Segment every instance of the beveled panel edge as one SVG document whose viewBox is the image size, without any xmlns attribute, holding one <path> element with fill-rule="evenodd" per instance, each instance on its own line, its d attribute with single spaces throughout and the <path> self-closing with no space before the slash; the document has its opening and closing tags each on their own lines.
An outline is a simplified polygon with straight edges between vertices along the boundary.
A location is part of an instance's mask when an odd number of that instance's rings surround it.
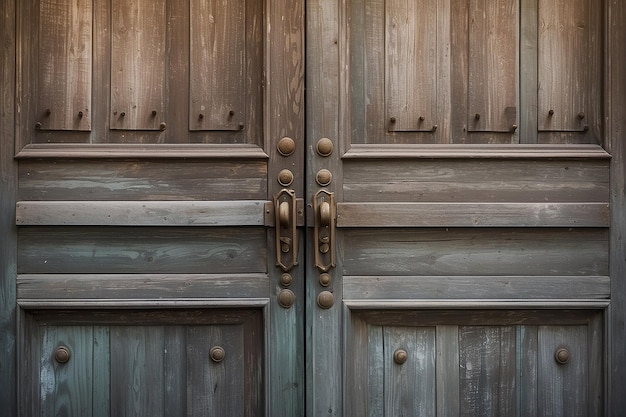
<svg viewBox="0 0 626 417">
<path fill-rule="evenodd" d="M 341 159 L 372 159 L 401 158 L 405 159 L 420 158 L 492 159 L 519 159 L 542 158 L 585 158 L 608 159 L 612 156 L 599 145 L 573 145 L 529 144 L 496 145 L 484 144 L 450 144 L 446 145 L 436 144 L 425 145 L 419 144 L 352 144 Z"/>
<path fill-rule="evenodd" d="M 26 310 L 47 309 L 131 309 L 176 308 L 218 308 L 265 307 L 269 302 L 269 298 L 194 298 L 190 299 L 184 298 L 174 298 L 170 299 L 141 300 L 135 299 L 74 299 L 70 300 L 60 299 L 20 299 L 16 302 L 21 308 Z"/>
<path fill-rule="evenodd" d="M 256 145 L 246 144 L 150 144 L 146 145 L 126 144 L 78 144 L 57 143 L 53 144 L 29 144 L 16 153 L 16 158 L 20 159 L 37 158 L 64 158 L 68 159 L 83 158 L 97 159 L 124 158 L 196 158 L 237 159 L 269 159 L 268 154 L 261 148 Z"/>
<path fill-rule="evenodd" d="M 351 310 L 382 309 L 392 310 L 409 309 L 432 309 L 441 310 L 470 309 L 484 310 L 485 309 L 504 310 L 527 309 L 555 310 L 568 309 L 584 310 L 591 309 L 606 309 L 610 304 L 610 300 L 561 299 L 542 299 L 538 300 L 532 299 L 523 300 L 513 299 L 501 299 L 497 300 L 485 299 L 463 299 L 455 300 L 445 299 L 435 300 L 429 299 L 397 300 L 366 300 L 344 299 L 343 302 L 346 307 Z"/>
</svg>

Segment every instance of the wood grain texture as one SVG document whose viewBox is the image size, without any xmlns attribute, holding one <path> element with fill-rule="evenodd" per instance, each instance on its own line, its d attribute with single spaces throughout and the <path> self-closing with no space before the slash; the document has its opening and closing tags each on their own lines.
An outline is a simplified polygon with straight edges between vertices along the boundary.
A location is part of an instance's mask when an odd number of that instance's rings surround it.
<svg viewBox="0 0 626 417">
<path fill-rule="evenodd" d="M 265 273 L 267 268 L 266 228 L 233 228 L 229 227 L 205 229 L 199 228 L 135 228 L 131 229 L 111 227 L 74 229 L 29 227 L 21 230 L 19 239 L 20 251 L 18 262 L 20 273 L 171 273 Z"/>
<path fill-rule="evenodd" d="M 265 201 L 251 201 L 246 201 L 135 201 L 73 201 L 17 202 L 16 207 L 16 225 L 49 225 L 78 226 L 82 225 L 105 226 L 263 226 L 265 222 Z"/>
<path fill-rule="evenodd" d="M 605 203 L 590 203 L 584 204 L 566 203 L 444 203 L 338 203 L 337 208 L 337 227 L 487 227 L 609 227 L 609 205 Z"/>
<path fill-rule="evenodd" d="M 469 0 L 469 23 L 468 108 L 468 131 L 486 131 L 515 132 L 514 125 L 518 125 L 517 116 L 517 81 L 518 24 L 519 16 L 517 0 L 500 1 L 496 4 L 485 0 Z"/>
<path fill-rule="evenodd" d="M 488 275 L 539 275 L 562 276 L 573 275 L 604 276 L 608 275 L 608 232 L 602 229 L 475 229 L 451 228 L 444 229 L 347 229 L 343 231 L 345 245 L 343 250 L 345 275 L 416 275 L 433 276 Z"/>
<path fill-rule="evenodd" d="M 508 203 L 589 202 L 608 203 L 609 190 L 608 161 L 604 160 L 448 160 L 425 160 L 417 162 L 399 159 L 391 164 L 386 161 L 352 161 L 343 164 L 345 172 L 343 183 L 345 202 L 425 202 Z"/>
<path fill-rule="evenodd" d="M 92 90 L 92 63 L 93 51 L 92 46 L 93 20 L 92 1 L 55 1 L 45 0 L 40 2 L 39 31 L 39 52 L 40 66 L 38 91 L 39 95 L 37 115 L 42 129 L 63 130 L 91 130 Z"/>
<path fill-rule="evenodd" d="M 436 384 L 437 404 L 436 415 L 443 417 L 455 417 L 460 415 L 460 385 L 459 381 L 460 375 L 459 334 L 458 326 L 453 324 L 446 324 L 444 325 L 437 325 L 436 330 Z"/>
<path fill-rule="evenodd" d="M 112 5 L 111 28 L 111 96 L 110 129 L 138 130 L 160 130 L 160 123 L 164 121 L 164 93 L 167 89 L 165 60 L 166 54 L 166 9 L 164 0 L 139 0 L 135 2 L 114 1 Z"/>
<path fill-rule="evenodd" d="M 344 298 L 354 300 L 402 300 L 407 301 L 421 299 L 506 299 L 510 300 L 539 299 L 599 299 L 610 299 L 610 280 L 608 276 L 511 276 L 501 277 L 477 276 L 344 276 Z"/>
<path fill-rule="evenodd" d="M 198 160 L 179 161 L 175 164 L 167 160 L 155 160 L 151 161 L 139 160 L 74 160 L 65 162 L 45 160 L 39 160 L 20 164 L 20 200 L 56 200 L 60 201 L 155 200 L 267 200 L 267 170 L 266 163 L 261 161 L 213 161 L 209 162 Z"/>
</svg>

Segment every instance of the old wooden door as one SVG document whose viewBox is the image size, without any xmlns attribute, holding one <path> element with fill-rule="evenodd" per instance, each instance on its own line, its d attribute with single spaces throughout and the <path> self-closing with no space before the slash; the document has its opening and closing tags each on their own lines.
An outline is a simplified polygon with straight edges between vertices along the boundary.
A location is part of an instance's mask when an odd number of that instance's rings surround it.
<svg viewBox="0 0 626 417">
<path fill-rule="evenodd" d="M 501 0 L 385 0 L 307 1 L 307 86 L 308 194 L 313 195 L 315 233 L 309 235 L 307 294 L 307 416 L 601 416 L 604 405 L 603 335 L 604 311 L 609 299 L 609 161 L 601 118 L 601 3 L 584 0 Z"/>
<path fill-rule="evenodd" d="M 17 157 L 19 172 L 16 212 L 18 255 L 17 297 L 20 335 L 19 362 L 21 416 L 303 416 L 304 347 L 302 234 L 295 231 L 304 226 L 304 128 L 303 5 L 302 1 L 148 0 L 30 0 L 17 3 Z"/>
</svg>

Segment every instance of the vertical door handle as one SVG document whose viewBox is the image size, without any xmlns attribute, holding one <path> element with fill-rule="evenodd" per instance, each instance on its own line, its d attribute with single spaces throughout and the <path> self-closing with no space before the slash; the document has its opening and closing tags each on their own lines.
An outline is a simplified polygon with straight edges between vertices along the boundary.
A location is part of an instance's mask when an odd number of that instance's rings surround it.
<svg viewBox="0 0 626 417">
<path fill-rule="evenodd" d="M 275 225 L 276 237 L 276 265 L 286 272 L 290 271 L 297 264 L 298 242 L 296 233 L 297 227 L 297 202 L 295 190 L 283 189 L 274 196 Z"/>
<path fill-rule="evenodd" d="M 320 190 L 313 196 L 313 204 L 315 220 L 314 225 L 314 247 L 315 252 L 314 256 L 315 266 L 323 272 L 327 272 L 336 265 L 335 256 L 335 210 L 334 193 L 324 190 Z"/>
</svg>

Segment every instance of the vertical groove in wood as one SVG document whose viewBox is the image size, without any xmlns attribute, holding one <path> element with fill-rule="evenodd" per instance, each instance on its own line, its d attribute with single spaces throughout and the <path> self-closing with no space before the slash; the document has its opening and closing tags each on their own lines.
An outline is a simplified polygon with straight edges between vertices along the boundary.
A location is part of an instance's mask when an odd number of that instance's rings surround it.
<svg viewBox="0 0 626 417">
<path fill-rule="evenodd" d="M 583 131 L 583 127 L 587 124 L 587 120 L 578 117 L 579 113 L 588 116 L 592 110 L 589 106 L 589 97 L 592 77 L 590 73 L 591 63 L 590 39 L 592 31 L 590 16 L 590 2 L 586 0 L 538 0 L 538 119 L 539 129 L 545 131 Z M 593 97 L 594 102 L 599 98 Z"/>
<path fill-rule="evenodd" d="M 91 130 L 92 45 L 92 0 L 86 0 L 42 0 L 40 4 L 39 31 L 39 98 L 37 114 L 42 129 L 63 130 Z"/>
<path fill-rule="evenodd" d="M 469 69 L 468 84 L 469 101 L 468 130 L 475 131 L 515 132 L 513 126 L 517 124 L 517 79 L 518 21 L 518 0 L 500 1 L 496 3 L 486 0 L 470 0 L 469 13 Z"/>
<path fill-rule="evenodd" d="M 213 0 L 209 1 L 191 0 L 190 73 L 190 103 L 189 126 L 191 130 L 240 130 L 240 123 L 244 124 L 246 120 L 246 99 L 250 92 L 246 90 L 246 26 L 245 11 L 247 1 L 230 2 L 225 0 Z"/>
<path fill-rule="evenodd" d="M 140 130 L 160 130 L 160 122 L 165 122 L 164 105 L 166 86 L 166 13 L 165 0 L 138 0 L 133 2 L 114 0 L 112 5 L 111 54 L 111 104 L 110 119 L 111 129 Z"/>
<path fill-rule="evenodd" d="M 437 2 L 417 2 L 413 0 L 386 0 L 385 5 L 385 100 L 387 107 L 385 123 L 390 131 L 432 131 L 434 125 L 441 125 L 443 120 L 438 120 L 437 107 L 437 61 L 439 45 L 437 35 L 438 17 Z"/>
</svg>

